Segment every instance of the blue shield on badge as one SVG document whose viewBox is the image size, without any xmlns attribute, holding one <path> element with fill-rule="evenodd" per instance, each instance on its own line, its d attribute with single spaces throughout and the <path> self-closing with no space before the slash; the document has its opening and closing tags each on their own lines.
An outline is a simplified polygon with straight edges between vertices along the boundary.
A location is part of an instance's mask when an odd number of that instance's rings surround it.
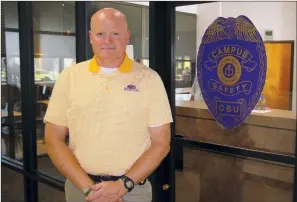
<svg viewBox="0 0 297 202">
<path fill-rule="evenodd" d="M 236 18 L 225 18 L 219 17 L 208 27 L 202 39 L 197 58 L 197 78 L 202 94 L 204 100 L 211 114 L 224 128 L 229 129 L 235 128 L 245 121 L 255 107 L 261 95 L 265 83 L 266 77 L 267 63 L 265 47 L 258 31 L 251 21 L 245 16 L 239 16 Z"/>
</svg>

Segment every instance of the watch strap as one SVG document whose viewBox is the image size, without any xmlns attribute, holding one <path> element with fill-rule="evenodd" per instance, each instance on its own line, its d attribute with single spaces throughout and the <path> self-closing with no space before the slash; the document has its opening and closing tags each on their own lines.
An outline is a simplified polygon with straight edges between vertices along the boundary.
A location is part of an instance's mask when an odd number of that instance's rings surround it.
<svg viewBox="0 0 297 202">
<path fill-rule="evenodd" d="M 124 174 L 121 178 L 123 181 L 125 188 L 129 191 L 127 192 L 131 192 L 134 187 L 135 184 L 133 180 L 125 175 Z M 127 183 L 130 181 L 132 183 L 132 187 L 128 187 Z"/>
<path fill-rule="evenodd" d="M 84 194 L 86 196 L 88 196 L 92 190 L 90 187 Z"/>
</svg>

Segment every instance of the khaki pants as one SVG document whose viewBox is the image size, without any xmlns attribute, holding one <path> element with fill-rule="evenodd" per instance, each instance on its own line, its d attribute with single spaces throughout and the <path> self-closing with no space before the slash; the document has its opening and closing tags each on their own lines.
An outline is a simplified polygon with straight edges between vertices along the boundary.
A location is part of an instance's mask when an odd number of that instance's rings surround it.
<svg viewBox="0 0 297 202">
<path fill-rule="evenodd" d="M 151 202 L 152 200 L 152 190 L 151 183 L 147 180 L 145 184 L 140 186 L 138 185 L 136 185 L 132 191 L 127 193 L 123 198 L 124 200 L 124 202 Z M 83 193 L 74 185 L 68 180 L 66 180 L 65 186 L 65 190 L 66 202 L 85 202 L 85 197 Z"/>
</svg>

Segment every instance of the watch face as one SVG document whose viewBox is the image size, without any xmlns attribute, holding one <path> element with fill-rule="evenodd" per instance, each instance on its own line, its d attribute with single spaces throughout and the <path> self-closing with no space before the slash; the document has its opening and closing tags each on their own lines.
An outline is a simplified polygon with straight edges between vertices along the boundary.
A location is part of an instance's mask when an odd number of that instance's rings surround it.
<svg viewBox="0 0 297 202">
<path fill-rule="evenodd" d="M 132 188 L 133 186 L 133 182 L 129 180 L 129 181 L 126 182 L 126 184 L 128 188 Z"/>
</svg>

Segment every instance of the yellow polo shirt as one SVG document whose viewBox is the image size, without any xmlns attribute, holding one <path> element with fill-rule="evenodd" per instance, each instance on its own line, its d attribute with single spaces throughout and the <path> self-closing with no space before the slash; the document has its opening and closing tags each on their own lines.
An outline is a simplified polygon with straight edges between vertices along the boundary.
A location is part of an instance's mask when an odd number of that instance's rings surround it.
<svg viewBox="0 0 297 202">
<path fill-rule="evenodd" d="M 161 125 L 167 123 L 172 122 L 172 116 L 170 107 L 165 89 L 161 79 L 155 71 L 147 67 L 132 60 L 126 56 L 122 64 L 115 72 L 108 74 L 104 73 L 97 64 L 95 58 L 87 61 L 76 64 L 63 70 L 57 80 L 51 96 L 47 111 L 44 120 L 57 125 L 68 127 L 69 131 L 69 147 L 77 159 L 81 166 L 87 173 L 95 175 L 121 175 L 127 172 L 135 162 L 149 147 L 151 143 L 149 128 L 150 125 Z"/>
</svg>

